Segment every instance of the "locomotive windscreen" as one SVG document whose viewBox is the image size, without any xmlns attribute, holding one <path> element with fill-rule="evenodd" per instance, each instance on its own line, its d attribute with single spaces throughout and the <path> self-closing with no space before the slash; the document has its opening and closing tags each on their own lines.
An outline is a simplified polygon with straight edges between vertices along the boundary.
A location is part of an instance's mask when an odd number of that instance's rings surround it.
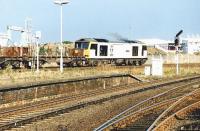
<svg viewBox="0 0 200 131">
<path fill-rule="evenodd" d="M 78 49 L 88 49 L 89 45 L 89 43 L 87 42 L 76 42 L 75 44 L 75 48 Z"/>
</svg>

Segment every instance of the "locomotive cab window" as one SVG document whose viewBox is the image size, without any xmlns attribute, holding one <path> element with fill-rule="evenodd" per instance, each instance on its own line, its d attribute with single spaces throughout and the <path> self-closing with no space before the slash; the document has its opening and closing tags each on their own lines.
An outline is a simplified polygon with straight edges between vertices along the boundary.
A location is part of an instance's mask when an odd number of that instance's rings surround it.
<svg viewBox="0 0 200 131">
<path fill-rule="evenodd" d="M 97 51 L 98 47 L 97 44 L 91 44 L 91 45 L 90 49 L 93 50 L 95 50 L 95 56 L 97 56 Z"/>
<path fill-rule="evenodd" d="M 133 46 L 132 49 L 132 56 L 138 56 L 138 47 L 137 46 Z"/>
<path fill-rule="evenodd" d="M 147 51 L 147 46 L 142 46 L 142 57 L 144 55 L 144 51 Z"/>
<path fill-rule="evenodd" d="M 101 45 L 100 48 L 100 56 L 107 56 L 108 52 L 108 46 L 104 45 Z"/>
<path fill-rule="evenodd" d="M 75 44 L 75 48 L 78 49 L 88 49 L 89 45 L 89 43 L 87 42 L 76 42 Z"/>
</svg>

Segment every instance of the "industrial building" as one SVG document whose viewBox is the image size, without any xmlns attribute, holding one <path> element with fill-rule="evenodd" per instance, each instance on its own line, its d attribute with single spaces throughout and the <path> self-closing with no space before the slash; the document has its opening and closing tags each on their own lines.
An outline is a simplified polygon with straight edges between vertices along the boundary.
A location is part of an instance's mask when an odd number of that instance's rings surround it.
<svg viewBox="0 0 200 131">
<path fill-rule="evenodd" d="M 138 41 L 142 41 L 140 42 L 147 44 L 148 47 L 151 47 L 156 48 L 163 51 L 167 53 L 171 51 L 176 51 L 171 47 L 173 42 L 173 48 L 174 46 L 174 42 L 169 40 L 155 39 L 141 39 Z"/>
<path fill-rule="evenodd" d="M 200 52 L 200 36 L 198 35 L 194 36 L 185 38 L 182 38 L 182 42 L 181 46 L 184 53 L 193 54 L 199 52 Z"/>
</svg>

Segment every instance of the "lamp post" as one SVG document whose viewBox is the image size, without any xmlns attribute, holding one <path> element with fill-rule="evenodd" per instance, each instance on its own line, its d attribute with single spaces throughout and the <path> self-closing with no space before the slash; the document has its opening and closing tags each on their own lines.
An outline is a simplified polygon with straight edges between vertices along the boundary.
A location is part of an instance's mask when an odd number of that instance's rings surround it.
<svg viewBox="0 0 200 131">
<path fill-rule="evenodd" d="M 61 25 L 60 29 L 61 27 L 60 32 L 60 36 L 61 34 L 60 39 L 60 72 L 63 73 L 63 7 L 62 7 L 64 4 L 68 4 L 69 2 L 69 0 L 54 0 L 54 3 L 60 6 L 61 7 L 60 11 L 60 25 Z"/>
</svg>

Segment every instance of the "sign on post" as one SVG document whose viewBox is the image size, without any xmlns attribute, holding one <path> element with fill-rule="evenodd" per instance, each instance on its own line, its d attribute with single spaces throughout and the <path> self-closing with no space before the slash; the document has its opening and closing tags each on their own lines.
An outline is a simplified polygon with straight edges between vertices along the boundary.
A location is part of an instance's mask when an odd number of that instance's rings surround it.
<svg viewBox="0 0 200 131">
<path fill-rule="evenodd" d="M 159 58 L 152 58 L 152 75 L 155 76 L 163 76 L 163 58 L 161 57 Z"/>
</svg>

